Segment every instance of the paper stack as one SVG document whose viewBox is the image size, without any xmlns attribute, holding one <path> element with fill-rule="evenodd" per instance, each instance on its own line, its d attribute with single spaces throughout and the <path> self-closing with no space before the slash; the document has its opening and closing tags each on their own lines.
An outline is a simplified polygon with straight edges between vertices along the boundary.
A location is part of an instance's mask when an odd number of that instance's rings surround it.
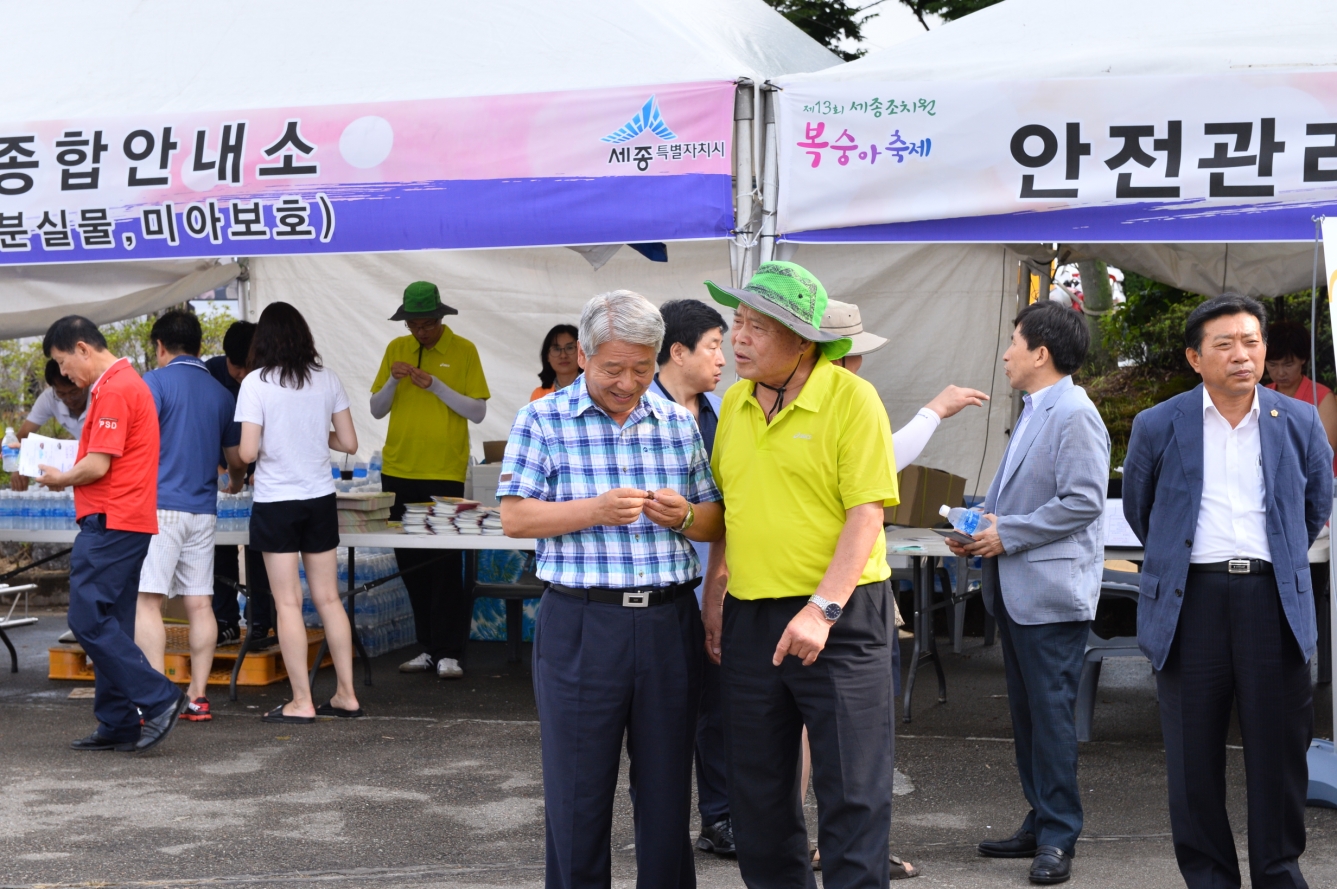
<svg viewBox="0 0 1337 889">
<path fill-rule="evenodd" d="M 435 530 L 428 524 L 433 504 L 429 503 L 415 503 L 405 504 L 405 510 L 402 520 L 402 531 L 407 534 L 432 534 Z"/>
<path fill-rule="evenodd" d="M 340 532 L 357 533 L 381 533 L 387 531 L 390 509 L 386 508 L 374 510 L 338 510 L 339 526 Z"/>
<path fill-rule="evenodd" d="M 395 497 L 394 492 L 356 493 L 347 492 L 338 495 L 336 501 L 340 533 L 380 533 L 388 530 L 388 519 Z"/>
<path fill-rule="evenodd" d="M 69 472 L 74 467 L 79 442 L 74 440 L 55 439 L 33 433 L 24 438 L 20 445 L 19 474 L 32 478 L 41 477 L 44 473 L 40 466 L 50 466 L 62 472 Z"/>
</svg>

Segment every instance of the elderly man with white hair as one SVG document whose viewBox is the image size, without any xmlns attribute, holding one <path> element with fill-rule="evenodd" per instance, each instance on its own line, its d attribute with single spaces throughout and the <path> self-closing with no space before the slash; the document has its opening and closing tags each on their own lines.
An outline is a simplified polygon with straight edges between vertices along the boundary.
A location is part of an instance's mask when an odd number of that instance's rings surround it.
<svg viewBox="0 0 1337 889">
<path fill-rule="evenodd" d="M 537 538 L 537 575 L 547 583 L 535 632 L 533 674 L 540 720 L 546 817 L 546 885 L 554 889 L 610 885 L 612 812 L 624 735 L 630 760 L 639 889 L 692 889 L 696 884 L 690 836 L 691 770 L 702 667 L 703 627 L 693 592 L 701 569 L 690 541 L 715 541 L 723 534 L 723 511 L 703 441 L 689 411 L 650 391 L 665 328 L 660 313 L 646 298 L 626 290 L 593 297 L 581 313 L 577 357 L 584 374 L 571 385 L 521 408 L 509 436 L 498 487 L 504 531 L 511 536 Z"/>
</svg>

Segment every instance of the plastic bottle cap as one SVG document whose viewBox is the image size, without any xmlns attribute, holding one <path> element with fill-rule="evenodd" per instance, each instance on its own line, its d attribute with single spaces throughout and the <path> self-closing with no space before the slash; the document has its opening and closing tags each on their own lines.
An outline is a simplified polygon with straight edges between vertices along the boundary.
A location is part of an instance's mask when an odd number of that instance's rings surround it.
<svg viewBox="0 0 1337 889">
<path fill-rule="evenodd" d="M 950 514 L 950 507 L 944 504 L 940 507 L 939 511 L 939 515 L 947 518 Z"/>
</svg>

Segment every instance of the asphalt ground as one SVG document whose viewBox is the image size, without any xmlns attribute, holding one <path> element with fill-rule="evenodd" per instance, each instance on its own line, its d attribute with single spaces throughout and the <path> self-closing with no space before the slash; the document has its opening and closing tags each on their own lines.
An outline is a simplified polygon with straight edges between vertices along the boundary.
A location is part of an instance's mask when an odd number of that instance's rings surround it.
<svg viewBox="0 0 1337 889">
<path fill-rule="evenodd" d="M 527 663 L 507 665 L 503 643 L 472 643 L 468 676 L 454 683 L 395 671 L 412 650 L 375 659 L 373 688 L 358 688 L 369 719 L 287 727 L 260 723 L 259 714 L 283 700 L 286 685 L 243 690 L 233 704 L 222 687 L 210 695 L 216 717 L 210 724 L 181 724 L 157 754 L 74 753 L 67 742 L 92 730 L 91 701 L 69 695 L 88 684 L 46 679 L 46 649 L 65 626 L 60 612 L 46 612 L 38 625 L 10 631 L 22 659 L 19 674 L 0 673 L 0 887 L 66 886 L 429 887 L 532 887 L 543 882 L 543 814 L 538 729 Z M 969 638 L 965 655 L 945 654 L 949 701 L 939 705 L 931 668 L 920 676 L 913 723 L 899 726 L 892 849 L 923 870 L 914 887 L 1027 887 L 1026 862 L 986 860 L 973 851 L 981 837 L 1010 835 L 1026 812 L 1014 769 L 1000 652 Z M 1163 757 L 1151 670 L 1143 660 L 1108 661 L 1102 679 L 1092 741 L 1080 751 L 1087 824 L 1074 865 L 1073 887 L 1182 887 L 1174 861 L 1166 809 Z M 1337 810 L 1307 809 L 1308 849 L 1301 863 L 1312 887 L 1337 886 Z M 613 830 L 614 885 L 635 885 L 631 805 L 620 792 Z M 1245 861 L 1243 761 L 1237 748 L 1229 756 L 1230 804 L 1241 857 Z M 703 887 L 742 887 L 734 862 L 697 853 L 698 883 Z M 1331 695 L 1321 688 L 1318 733 L 1331 738 Z M 316 693 L 330 694 L 333 671 L 325 670 Z M 810 796 L 808 812 L 814 826 L 817 808 Z"/>
</svg>

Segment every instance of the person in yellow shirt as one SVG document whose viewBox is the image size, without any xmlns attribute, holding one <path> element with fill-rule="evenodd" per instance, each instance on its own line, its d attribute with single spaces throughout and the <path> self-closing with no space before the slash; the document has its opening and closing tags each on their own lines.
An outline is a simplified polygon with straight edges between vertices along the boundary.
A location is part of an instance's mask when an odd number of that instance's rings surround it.
<svg viewBox="0 0 1337 889">
<path fill-rule="evenodd" d="M 851 339 L 819 328 L 828 300 L 822 284 L 807 270 L 788 262 L 767 262 L 741 291 L 706 282 L 713 299 L 736 310 L 731 338 L 739 381 L 727 391 L 720 412 L 711 467 L 725 503 L 725 541 L 712 545 L 702 611 L 708 657 L 722 667 L 730 808 L 741 875 L 748 885 L 814 886 L 803 814 L 798 792 L 800 735 L 806 723 L 811 741 L 823 876 L 826 886 L 876 886 L 888 883 L 894 740 L 891 649 L 896 631 L 882 523 L 884 503 L 899 502 L 892 434 L 885 409 L 872 384 L 831 363 L 851 349 Z"/>
<path fill-rule="evenodd" d="M 469 455 L 468 422 L 479 423 L 484 419 L 490 394 L 475 344 L 457 335 L 441 319 L 458 311 L 442 303 L 437 285 L 420 280 L 405 288 L 402 306 L 389 320 L 403 320 L 411 334 L 390 342 L 372 387 L 371 412 L 376 419 L 391 416 L 383 454 L 382 489 L 397 494 L 390 518 L 400 520 L 406 503 L 426 502 L 433 496 L 462 496 Z M 462 557 L 460 551 L 437 552 L 396 548 L 396 558 L 413 606 L 417 637 L 424 651 L 399 667 L 402 672 L 436 672 L 439 678 L 456 679 L 463 677 L 462 661 L 471 623 L 471 602 L 464 589 Z M 425 561 L 442 560 L 431 568 L 419 568 Z"/>
</svg>

